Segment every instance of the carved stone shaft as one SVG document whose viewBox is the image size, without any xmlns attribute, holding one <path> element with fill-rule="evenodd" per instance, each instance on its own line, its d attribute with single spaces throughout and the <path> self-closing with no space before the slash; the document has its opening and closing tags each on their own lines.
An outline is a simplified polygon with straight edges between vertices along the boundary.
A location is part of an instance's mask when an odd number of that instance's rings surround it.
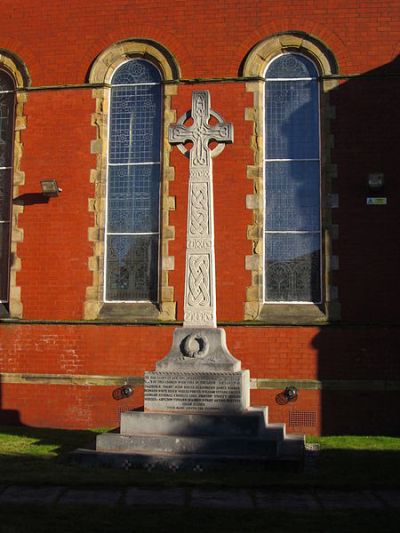
<svg viewBox="0 0 400 533">
<path fill-rule="evenodd" d="M 172 144 L 178 144 L 179 149 L 186 154 L 184 147 L 185 142 L 194 143 L 189 152 L 190 161 L 189 172 L 187 238 L 185 277 L 184 310 L 184 327 L 216 327 L 215 255 L 214 250 L 213 184 L 212 167 L 212 158 L 216 156 L 222 151 L 224 144 L 233 142 L 233 125 L 225 122 L 219 115 L 210 109 L 210 96 L 208 91 L 194 91 L 192 97 L 192 110 L 182 116 L 176 124 L 169 127 L 169 139 Z M 184 124 L 189 118 L 193 118 L 193 124 L 188 127 Z M 217 146 L 212 149 L 208 146 L 213 141 L 218 142 Z M 211 116 L 217 120 L 216 124 L 209 124 Z"/>
</svg>

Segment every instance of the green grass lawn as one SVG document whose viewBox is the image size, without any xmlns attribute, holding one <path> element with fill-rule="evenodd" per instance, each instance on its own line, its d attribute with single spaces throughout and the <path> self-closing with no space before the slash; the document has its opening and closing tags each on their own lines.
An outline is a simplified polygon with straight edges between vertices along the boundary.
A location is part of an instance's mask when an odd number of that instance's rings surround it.
<svg viewBox="0 0 400 533">
<path fill-rule="evenodd" d="M 77 448 L 92 447 L 97 433 L 93 431 L 73 431 L 24 427 L 4 426 L 0 428 L 0 484 L 25 484 L 36 485 L 45 484 L 77 486 L 101 486 L 110 485 L 121 487 L 132 485 L 145 486 L 194 486 L 227 487 L 312 487 L 353 489 L 372 488 L 400 488 L 400 438 L 388 437 L 360 437 L 354 436 L 309 438 L 308 442 L 318 442 L 321 447 L 316 470 L 295 471 L 276 467 L 268 470 L 191 473 L 149 472 L 137 470 L 123 470 L 84 468 L 68 464 L 68 453 Z"/>
</svg>

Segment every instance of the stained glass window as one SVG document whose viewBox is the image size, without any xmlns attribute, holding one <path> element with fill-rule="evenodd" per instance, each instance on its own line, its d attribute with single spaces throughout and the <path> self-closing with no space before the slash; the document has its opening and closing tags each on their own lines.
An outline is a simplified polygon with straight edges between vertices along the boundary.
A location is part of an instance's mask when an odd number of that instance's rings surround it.
<svg viewBox="0 0 400 533">
<path fill-rule="evenodd" d="M 140 59 L 132 59 L 117 69 L 112 79 L 110 110 L 107 195 L 106 267 L 105 300 L 126 302 L 133 301 L 158 301 L 159 225 L 161 146 L 161 78 L 158 69 L 150 62 Z"/>
<path fill-rule="evenodd" d="M 0 70 L 0 302 L 8 302 L 9 282 L 10 242 L 11 197 L 12 167 L 14 120 L 14 111 L 15 93 L 13 80 L 6 72 Z"/>
<path fill-rule="evenodd" d="M 315 66 L 310 60 L 300 54 L 288 53 L 280 56 L 270 63 L 266 71 L 265 98 L 265 302 L 321 302 L 321 233 L 320 210 L 320 151 L 318 74 Z"/>
</svg>

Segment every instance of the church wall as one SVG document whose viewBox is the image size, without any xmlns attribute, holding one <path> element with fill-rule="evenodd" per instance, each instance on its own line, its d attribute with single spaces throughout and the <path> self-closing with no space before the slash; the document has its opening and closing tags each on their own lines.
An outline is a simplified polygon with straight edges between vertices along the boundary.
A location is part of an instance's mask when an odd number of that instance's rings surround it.
<svg viewBox="0 0 400 533">
<path fill-rule="evenodd" d="M 24 147 L 23 166 L 26 181 L 19 189 L 20 201 L 26 205 L 19 219 L 20 225 L 24 232 L 24 239 L 17 249 L 23 266 L 17 276 L 17 281 L 21 289 L 24 319 L 82 319 L 82 308 L 86 287 L 90 284 L 91 278 L 88 268 L 88 258 L 91 252 L 87 229 L 93 224 L 88 208 L 88 200 L 93 194 L 93 186 L 88 179 L 94 156 L 89 152 L 92 129 L 89 118 L 94 104 L 88 90 L 70 93 L 61 91 L 43 91 L 31 94 L 25 107 L 29 129 L 23 136 L 22 142 Z M 50 198 L 45 204 L 40 194 L 40 181 L 44 179 L 55 179 L 62 190 L 58 198 Z"/>
<path fill-rule="evenodd" d="M 395 408 L 400 386 L 398 299 L 399 235 L 397 160 L 399 106 L 394 105 L 398 91 L 399 8 L 396 1 L 305 1 L 257 2 L 227 0 L 223 3 L 150 0 L 143 2 L 89 0 L 51 1 L 45 11 L 39 1 L 7 0 L 0 5 L 0 14 L 7 22 L 0 37 L 0 50 L 9 50 L 24 61 L 32 81 L 24 108 L 26 127 L 21 133 L 23 149 L 20 165 L 24 178 L 15 201 L 24 207 L 17 220 L 22 236 L 16 251 L 21 264 L 16 276 L 23 315 L 0 320 L 0 423 L 20 423 L 34 426 L 79 428 L 117 426 L 121 410 L 143 405 L 143 371 L 153 370 L 156 362 L 169 351 L 173 329 L 183 321 L 183 308 L 188 162 L 174 147 L 170 163 L 176 170 L 168 192 L 175 199 L 168 224 L 176 230 L 167 252 L 175 259 L 167 282 L 173 289 L 177 308 L 176 321 L 131 324 L 84 320 L 85 291 L 94 283 L 89 261 L 94 249 L 87 232 L 94 226 L 94 215 L 88 203 L 96 194 L 90 176 L 97 163 L 92 143 L 97 131 L 91 122 L 96 106 L 92 87 L 87 85 L 91 66 L 99 54 L 114 43 L 134 37 L 160 42 L 175 58 L 183 78 L 170 102 L 177 119 L 190 107 L 192 90 L 209 89 L 212 107 L 234 126 L 234 140 L 214 162 L 217 319 L 226 330 L 229 349 L 252 374 L 252 405 L 268 405 L 271 422 L 287 422 L 289 431 L 313 433 L 400 433 Z M 304 32 L 323 42 L 336 58 L 342 77 L 329 92 L 331 161 L 337 170 L 331 185 L 339 201 L 331 213 L 337 236 L 332 245 L 338 262 L 332 276 L 340 304 L 340 319 L 335 323 L 320 324 L 299 322 L 290 326 L 245 321 L 246 290 L 251 284 L 251 272 L 246 269 L 246 257 L 252 254 L 252 242 L 246 233 L 254 215 L 246 206 L 246 197 L 254 192 L 247 166 L 254 164 L 253 125 L 247 110 L 253 106 L 253 97 L 241 76 L 244 58 L 259 41 L 289 29 Z M 366 206 L 366 176 L 377 170 L 385 172 L 388 206 Z M 41 179 L 56 179 L 63 192 L 45 203 L 39 194 Z M 292 383 L 300 389 L 298 402 L 281 406 L 274 401 L 276 394 Z M 111 393 L 126 380 L 134 383 L 135 391 L 132 397 L 116 402 Z M 356 77 L 368 73 L 370 79 Z"/>
<path fill-rule="evenodd" d="M 396 384 L 400 374 L 399 349 L 399 327 L 391 326 L 273 327 L 226 326 L 228 347 L 242 362 L 242 367 L 250 369 L 252 382 L 252 405 L 268 405 L 271 422 L 289 422 L 289 417 L 295 420 L 288 430 L 315 433 L 320 431 L 332 433 L 353 431 L 357 433 L 398 432 Z M 79 428 L 90 427 L 111 427 L 117 425 L 120 410 L 143 406 L 143 371 L 154 369 L 155 363 L 169 351 L 174 326 L 54 324 L 40 324 L 2 325 L 0 364 L 2 369 L 0 421 L 20 422 L 29 425 Z M 276 403 L 275 396 L 289 385 L 296 385 L 299 391 L 299 397 L 296 403 L 281 406 Z M 134 386 L 134 395 L 118 402 L 112 398 L 112 392 L 127 381 Z M 304 421 L 306 425 L 297 425 L 295 416 Z"/>
</svg>

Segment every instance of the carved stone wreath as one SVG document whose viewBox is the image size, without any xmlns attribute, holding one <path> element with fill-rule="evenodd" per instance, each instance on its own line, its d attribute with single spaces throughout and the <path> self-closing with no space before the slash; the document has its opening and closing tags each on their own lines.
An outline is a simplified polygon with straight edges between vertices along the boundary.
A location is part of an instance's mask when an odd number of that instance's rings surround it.
<svg viewBox="0 0 400 533">
<path fill-rule="evenodd" d="M 184 339 L 182 350 L 184 357 L 197 358 L 204 358 L 208 354 L 209 348 L 209 340 L 204 334 L 200 333 L 194 333 L 188 336 Z"/>
</svg>

